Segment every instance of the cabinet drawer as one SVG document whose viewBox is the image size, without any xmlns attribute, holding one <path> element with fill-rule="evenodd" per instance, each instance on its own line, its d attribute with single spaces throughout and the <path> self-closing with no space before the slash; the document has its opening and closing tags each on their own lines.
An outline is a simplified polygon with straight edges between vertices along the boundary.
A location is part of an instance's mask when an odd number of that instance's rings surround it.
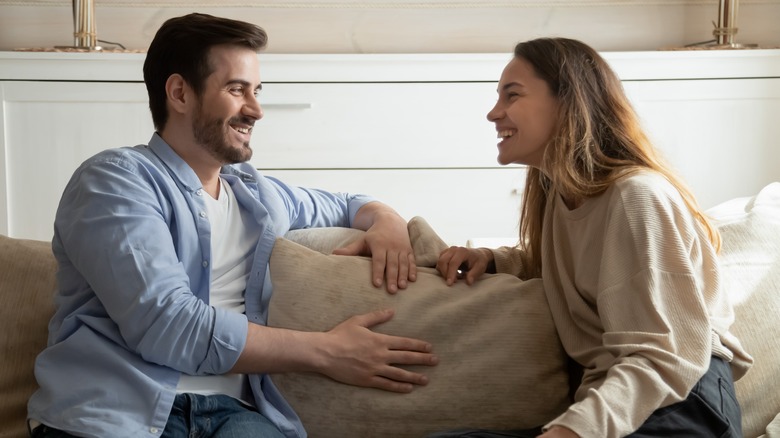
<svg viewBox="0 0 780 438">
<path fill-rule="evenodd" d="M 313 187 L 334 191 L 369 194 L 388 204 L 408 220 L 415 216 L 422 216 L 448 244 L 465 246 L 468 240 L 474 238 L 509 237 L 518 235 L 519 211 L 526 174 L 525 168 L 511 166 L 491 169 L 401 169 L 353 170 L 262 170 L 264 174 L 277 177 L 287 183 L 307 187 Z"/>
<path fill-rule="evenodd" d="M 744 79 L 727 79 L 624 82 L 624 87 L 651 138 L 691 188 L 703 208 L 709 208 L 727 200 L 754 194 L 767 184 L 780 180 L 780 124 L 774 122 L 780 112 L 780 78 L 748 78 Z"/>
<path fill-rule="evenodd" d="M 486 115 L 496 101 L 496 83 L 464 82 L 460 83 L 368 83 L 264 84 L 260 99 L 265 115 L 255 126 L 252 141 L 254 156 L 252 162 L 256 167 L 277 169 L 372 168 L 496 167 L 496 135 L 494 126 L 486 120 Z"/>
</svg>

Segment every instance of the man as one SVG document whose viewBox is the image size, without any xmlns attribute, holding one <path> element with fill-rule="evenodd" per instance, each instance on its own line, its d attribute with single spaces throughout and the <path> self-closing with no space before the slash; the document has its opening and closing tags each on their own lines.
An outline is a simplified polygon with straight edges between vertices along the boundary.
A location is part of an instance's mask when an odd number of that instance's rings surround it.
<svg viewBox="0 0 780 438">
<path fill-rule="evenodd" d="M 340 252 L 347 254 L 371 253 L 374 284 L 394 293 L 417 275 L 405 221 L 390 208 L 370 198 L 294 187 L 261 175 L 247 163 L 252 153 L 249 143 L 255 122 L 264 115 L 256 97 L 261 89 L 257 53 L 266 43 L 265 32 L 252 24 L 195 13 L 166 21 L 151 42 L 143 70 L 156 132 L 147 145 L 109 150 L 98 154 L 79 167 L 64 191 L 55 220 L 53 250 L 59 264 L 56 314 L 50 324 L 49 344 L 36 361 L 36 378 L 41 386 L 28 403 L 33 436 L 148 437 L 207 436 L 304 437 L 307 433 L 265 373 L 275 372 L 317 372 L 346 383 L 404 393 L 427 382 L 425 375 L 407 371 L 397 365 L 434 365 L 437 360 L 426 341 L 375 334 L 370 328 L 393 317 L 390 310 L 355 316 L 325 333 L 296 332 L 264 326 L 271 292 L 268 262 L 275 239 L 291 229 L 328 226 L 350 226 L 366 230 L 365 240 Z"/>
</svg>

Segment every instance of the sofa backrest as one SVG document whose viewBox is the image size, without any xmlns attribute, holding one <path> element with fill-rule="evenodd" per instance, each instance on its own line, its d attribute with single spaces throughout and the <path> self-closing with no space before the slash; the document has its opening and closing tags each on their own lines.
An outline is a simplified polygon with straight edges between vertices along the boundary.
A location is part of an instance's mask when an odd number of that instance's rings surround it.
<svg viewBox="0 0 780 438">
<path fill-rule="evenodd" d="M 727 291 L 734 306 L 736 319 L 731 331 L 754 358 L 754 364 L 747 374 L 735 383 L 737 394 L 743 412 L 743 433 L 746 438 L 756 437 L 767 433 L 767 424 L 773 423 L 771 427 L 780 429 L 780 343 L 780 324 L 776 321 L 780 311 L 780 182 L 775 182 L 762 189 L 756 196 L 732 200 L 710 209 L 708 213 L 715 219 L 723 240 L 723 245 L 720 255 L 722 274 L 722 287 Z"/>
<path fill-rule="evenodd" d="M 0 403 L 0 437 L 28 437 L 26 425 L 27 400 L 37 388 L 33 373 L 33 366 L 36 355 L 46 346 L 48 323 L 54 312 L 53 294 L 55 289 L 55 275 L 56 265 L 50 242 L 16 239 L 0 235 L 0 334 Z"/>
</svg>

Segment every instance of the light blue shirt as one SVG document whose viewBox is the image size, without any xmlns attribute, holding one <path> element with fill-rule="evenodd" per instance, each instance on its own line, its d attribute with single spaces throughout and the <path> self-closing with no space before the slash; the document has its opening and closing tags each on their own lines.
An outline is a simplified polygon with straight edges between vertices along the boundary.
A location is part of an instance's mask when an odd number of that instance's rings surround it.
<svg viewBox="0 0 780 438">
<path fill-rule="evenodd" d="M 248 321 L 264 325 L 271 292 L 268 264 L 275 239 L 291 229 L 331 226 L 350 226 L 358 209 L 374 199 L 360 195 L 338 194 L 290 186 L 272 178 L 262 176 L 248 163 L 223 167 L 222 176 L 230 184 L 241 207 L 251 212 L 259 239 L 245 293 L 246 311 L 243 315 L 208 305 L 211 260 L 210 227 L 203 196 L 207 196 L 194 172 L 156 133 L 147 145 L 103 151 L 79 166 L 63 193 L 54 223 L 53 251 L 58 262 L 56 312 L 49 325 L 49 345 L 36 359 L 35 374 L 40 388 L 28 402 L 29 417 L 55 428 L 95 437 L 157 437 L 163 432 L 173 403 L 180 374 L 205 375 L 226 373 L 233 367 L 246 343 Z M 306 437 L 302 424 L 266 375 L 250 375 L 249 379 L 257 407 L 289 437 Z"/>
</svg>

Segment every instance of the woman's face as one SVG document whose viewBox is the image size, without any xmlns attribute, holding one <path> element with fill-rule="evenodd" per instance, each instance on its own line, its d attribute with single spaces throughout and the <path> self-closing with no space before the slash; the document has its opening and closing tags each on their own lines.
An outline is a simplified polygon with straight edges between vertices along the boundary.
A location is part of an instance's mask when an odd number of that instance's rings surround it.
<svg viewBox="0 0 780 438">
<path fill-rule="evenodd" d="M 487 115 L 488 120 L 495 124 L 499 140 L 497 161 L 503 165 L 514 163 L 541 168 L 542 158 L 557 122 L 558 114 L 558 103 L 546 82 L 538 77 L 530 63 L 523 59 L 515 57 L 504 69 L 498 85 L 498 101 Z"/>
</svg>

